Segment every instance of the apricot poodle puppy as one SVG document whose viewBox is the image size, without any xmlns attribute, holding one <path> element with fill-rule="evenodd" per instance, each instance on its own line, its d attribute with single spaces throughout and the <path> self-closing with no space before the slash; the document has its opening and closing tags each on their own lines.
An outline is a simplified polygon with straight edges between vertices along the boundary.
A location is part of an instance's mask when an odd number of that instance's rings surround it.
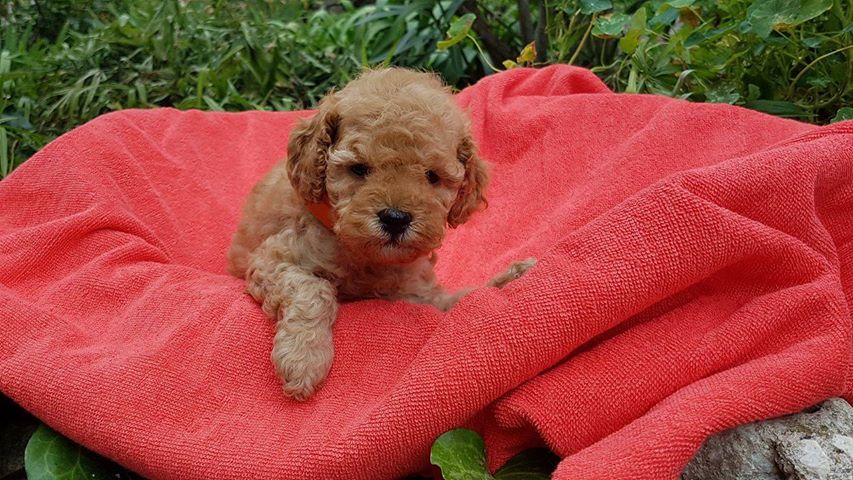
<svg viewBox="0 0 853 480">
<path fill-rule="evenodd" d="M 369 70 L 341 90 L 324 97 L 315 116 L 299 123 L 290 135 L 287 156 L 252 190 L 228 254 L 231 273 L 246 280 L 248 292 L 261 304 L 264 312 L 277 322 L 271 358 L 286 394 L 302 401 L 312 395 L 329 372 L 333 356 L 332 327 L 338 308 L 338 301 L 371 297 L 429 304 L 446 311 L 471 289 L 448 293 L 438 282 L 432 269 L 437 257 L 432 252 L 440 245 L 446 228 L 460 225 L 485 203 L 484 192 L 488 177 L 486 165 L 477 155 L 466 116 L 455 104 L 448 90 L 435 75 L 401 69 Z M 516 263 L 489 283 L 497 288 L 524 273 L 535 261 L 531 259 Z"/>
</svg>

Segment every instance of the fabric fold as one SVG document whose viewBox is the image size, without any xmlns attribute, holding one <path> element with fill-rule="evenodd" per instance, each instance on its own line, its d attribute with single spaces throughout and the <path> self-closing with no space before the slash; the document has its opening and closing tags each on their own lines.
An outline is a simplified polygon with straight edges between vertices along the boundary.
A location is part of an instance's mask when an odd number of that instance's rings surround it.
<svg viewBox="0 0 853 480">
<path fill-rule="evenodd" d="M 482 156 L 493 164 L 489 208 L 449 234 L 438 254 L 437 275 L 450 286 L 480 285 L 511 262 L 535 255 L 539 264 L 505 289 L 478 288 L 446 314 L 424 305 L 368 300 L 342 305 L 335 328 L 335 364 L 321 391 L 304 404 L 285 398 L 269 362 L 273 327 L 237 279 L 225 274 L 225 253 L 250 187 L 285 153 L 288 132 L 303 112 L 206 113 L 168 109 L 128 110 L 105 115 L 58 138 L 0 183 L 0 391 L 70 438 L 150 478 L 178 479 L 319 478 L 394 478 L 426 469 L 431 441 L 448 429 L 467 425 L 485 436 L 493 469 L 523 448 L 545 443 L 563 458 L 554 479 L 674 478 L 708 435 L 739 424 L 794 412 L 834 395 L 850 396 L 853 335 L 848 300 L 853 284 L 853 121 L 820 128 L 727 105 L 697 104 L 657 96 L 612 94 L 590 71 L 565 65 L 542 69 L 515 69 L 486 78 L 458 94 L 458 103 L 469 112 Z"/>
</svg>

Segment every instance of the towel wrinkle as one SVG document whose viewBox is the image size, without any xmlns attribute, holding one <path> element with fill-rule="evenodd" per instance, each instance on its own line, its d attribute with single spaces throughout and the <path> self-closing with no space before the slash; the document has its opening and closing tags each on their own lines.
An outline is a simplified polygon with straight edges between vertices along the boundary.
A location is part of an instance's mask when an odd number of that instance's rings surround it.
<svg viewBox="0 0 853 480">
<path fill-rule="evenodd" d="M 568 65 L 538 69 L 515 69 L 488 77 L 459 93 L 456 101 L 470 112 L 480 151 L 494 166 L 489 208 L 449 234 L 438 254 L 437 274 L 447 285 L 480 285 L 512 260 L 536 256 L 538 265 L 503 289 L 478 288 L 447 314 L 423 305 L 373 300 L 343 304 L 335 330 L 335 363 L 323 388 L 305 404 L 284 397 L 269 361 L 274 326 L 245 292 L 242 280 L 226 275 L 225 253 L 250 187 L 286 153 L 287 136 L 296 120 L 312 112 L 182 112 L 174 109 L 130 110 L 105 115 L 56 139 L 0 184 L 0 242 L 0 391 L 70 438 L 150 478 L 186 480 L 280 478 L 387 479 L 427 470 L 430 444 L 444 431 L 464 425 L 484 434 L 492 470 L 523 449 L 542 443 L 562 456 L 554 480 L 674 479 L 708 435 L 743 423 L 795 412 L 834 395 L 853 400 L 853 334 L 847 293 L 853 290 L 853 121 L 818 127 L 726 105 L 699 104 L 656 96 L 612 94 L 590 71 Z"/>
</svg>

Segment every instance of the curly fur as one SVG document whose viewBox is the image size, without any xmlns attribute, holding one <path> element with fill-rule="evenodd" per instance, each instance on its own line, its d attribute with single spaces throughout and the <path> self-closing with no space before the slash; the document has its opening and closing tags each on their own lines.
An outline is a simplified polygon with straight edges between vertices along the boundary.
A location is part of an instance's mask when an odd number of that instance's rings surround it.
<svg viewBox="0 0 853 480">
<path fill-rule="evenodd" d="M 340 91 L 325 96 L 313 118 L 301 121 L 290 135 L 287 158 L 274 167 L 252 190 L 228 254 L 230 273 L 246 279 L 247 291 L 261 304 L 264 312 L 278 323 L 271 357 L 286 394 L 298 399 L 309 398 L 329 372 L 333 359 L 332 327 L 340 300 L 374 297 L 430 304 L 446 311 L 468 291 L 448 292 L 434 278 L 435 251 L 441 244 L 446 226 L 457 227 L 486 204 L 487 166 L 477 155 L 476 145 L 470 135 L 468 119 L 455 104 L 448 90 L 435 75 L 401 69 L 369 70 Z M 382 229 L 376 213 L 388 207 L 410 212 L 412 223 L 403 235 L 392 240 Z M 519 276 L 535 262 L 531 259 L 514 264 L 489 284 L 498 287 Z M 305 208 L 308 203 L 327 202 L 330 206 L 333 228 L 328 229 Z M 352 173 L 353 164 L 367 164 L 369 172 L 364 178 Z M 428 181 L 426 171 L 434 171 L 440 180 L 434 184 Z"/>
</svg>

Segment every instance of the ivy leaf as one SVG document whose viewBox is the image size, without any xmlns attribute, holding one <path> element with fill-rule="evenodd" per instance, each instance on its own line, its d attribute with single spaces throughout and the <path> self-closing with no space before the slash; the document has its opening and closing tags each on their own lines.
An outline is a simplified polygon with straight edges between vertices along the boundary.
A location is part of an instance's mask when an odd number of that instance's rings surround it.
<svg viewBox="0 0 853 480">
<path fill-rule="evenodd" d="M 483 439 L 475 432 L 465 429 L 455 429 L 447 432 L 440 436 L 433 444 L 430 454 L 430 463 L 439 467 L 445 480 L 494 480 L 493 476 L 489 474 L 486 465 L 485 445 Z"/>
<path fill-rule="evenodd" d="M 473 24 L 476 19 L 476 15 L 472 13 L 466 13 L 466 14 L 453 20 L 448 30 L 446 39 L 444 40 L 438 41 L 436 45 L 439 50 L 445 50 L 463 40 L 468 35 Z"/>
<path fill-rule="evenodd" d="M 33 434 L 25 448 L 24 459 L 26 475 L 29 480 L 114 480 L 128 477 L 122 475 L 120 467 L 72 442 L 45 425 L 41 425 Z"/>
<path fill-rule="evenodd" d="M 531 449 L 522 452 L 512 458 L 502 467 L 496 472 L 494 476 L 496 480 L 549 480 L 560 459 L 553 453 L 546 449 Z"/>
<path fill-rule="evenodd" d="M 476 432 L 465 429 L 455 429 L 442 434 L 433 444 L 430 455 L 430 462 L 440 468 L 443 480 L 549 480 L 559 461 L 558 456 L 546 449 L 531 449 L 522 452 L 512 458 L 492 476 L 487 470 L 484 440 Z"/>
<path fill-rule="evenodd" d="M 830 123 L 835 123 L 841 121 L 849 120 L 853 120 L 853 107 L 843 107 L 837 111 L 837 113 Z"/>
<path fill-rule="evenodd" d="M 613 13 L 613 14 L 596 17 L 593 28 L 591 32 L 593 36 L 600 38 L 618 38 L 622 36 L 625 25 L 631 20 L 631 17 L 622 13 Z"/>
<path fill-rule="evenodd" d="M 747 28 L 762 38 L 767 38 L 772 30 L 778 30 L 792 27 L 816 17 L 830 9 L 833 5 L 833 0 L 754 0 L 748 9 L 746 20 Z"/>
<path fill-rule="evenodd" d="M 612 2 L 609 0 L 581 0 L 581 5 L 580 9 L 581 13 L 588 15 L 601 12 L 612 8 Z"/>
</svg>

